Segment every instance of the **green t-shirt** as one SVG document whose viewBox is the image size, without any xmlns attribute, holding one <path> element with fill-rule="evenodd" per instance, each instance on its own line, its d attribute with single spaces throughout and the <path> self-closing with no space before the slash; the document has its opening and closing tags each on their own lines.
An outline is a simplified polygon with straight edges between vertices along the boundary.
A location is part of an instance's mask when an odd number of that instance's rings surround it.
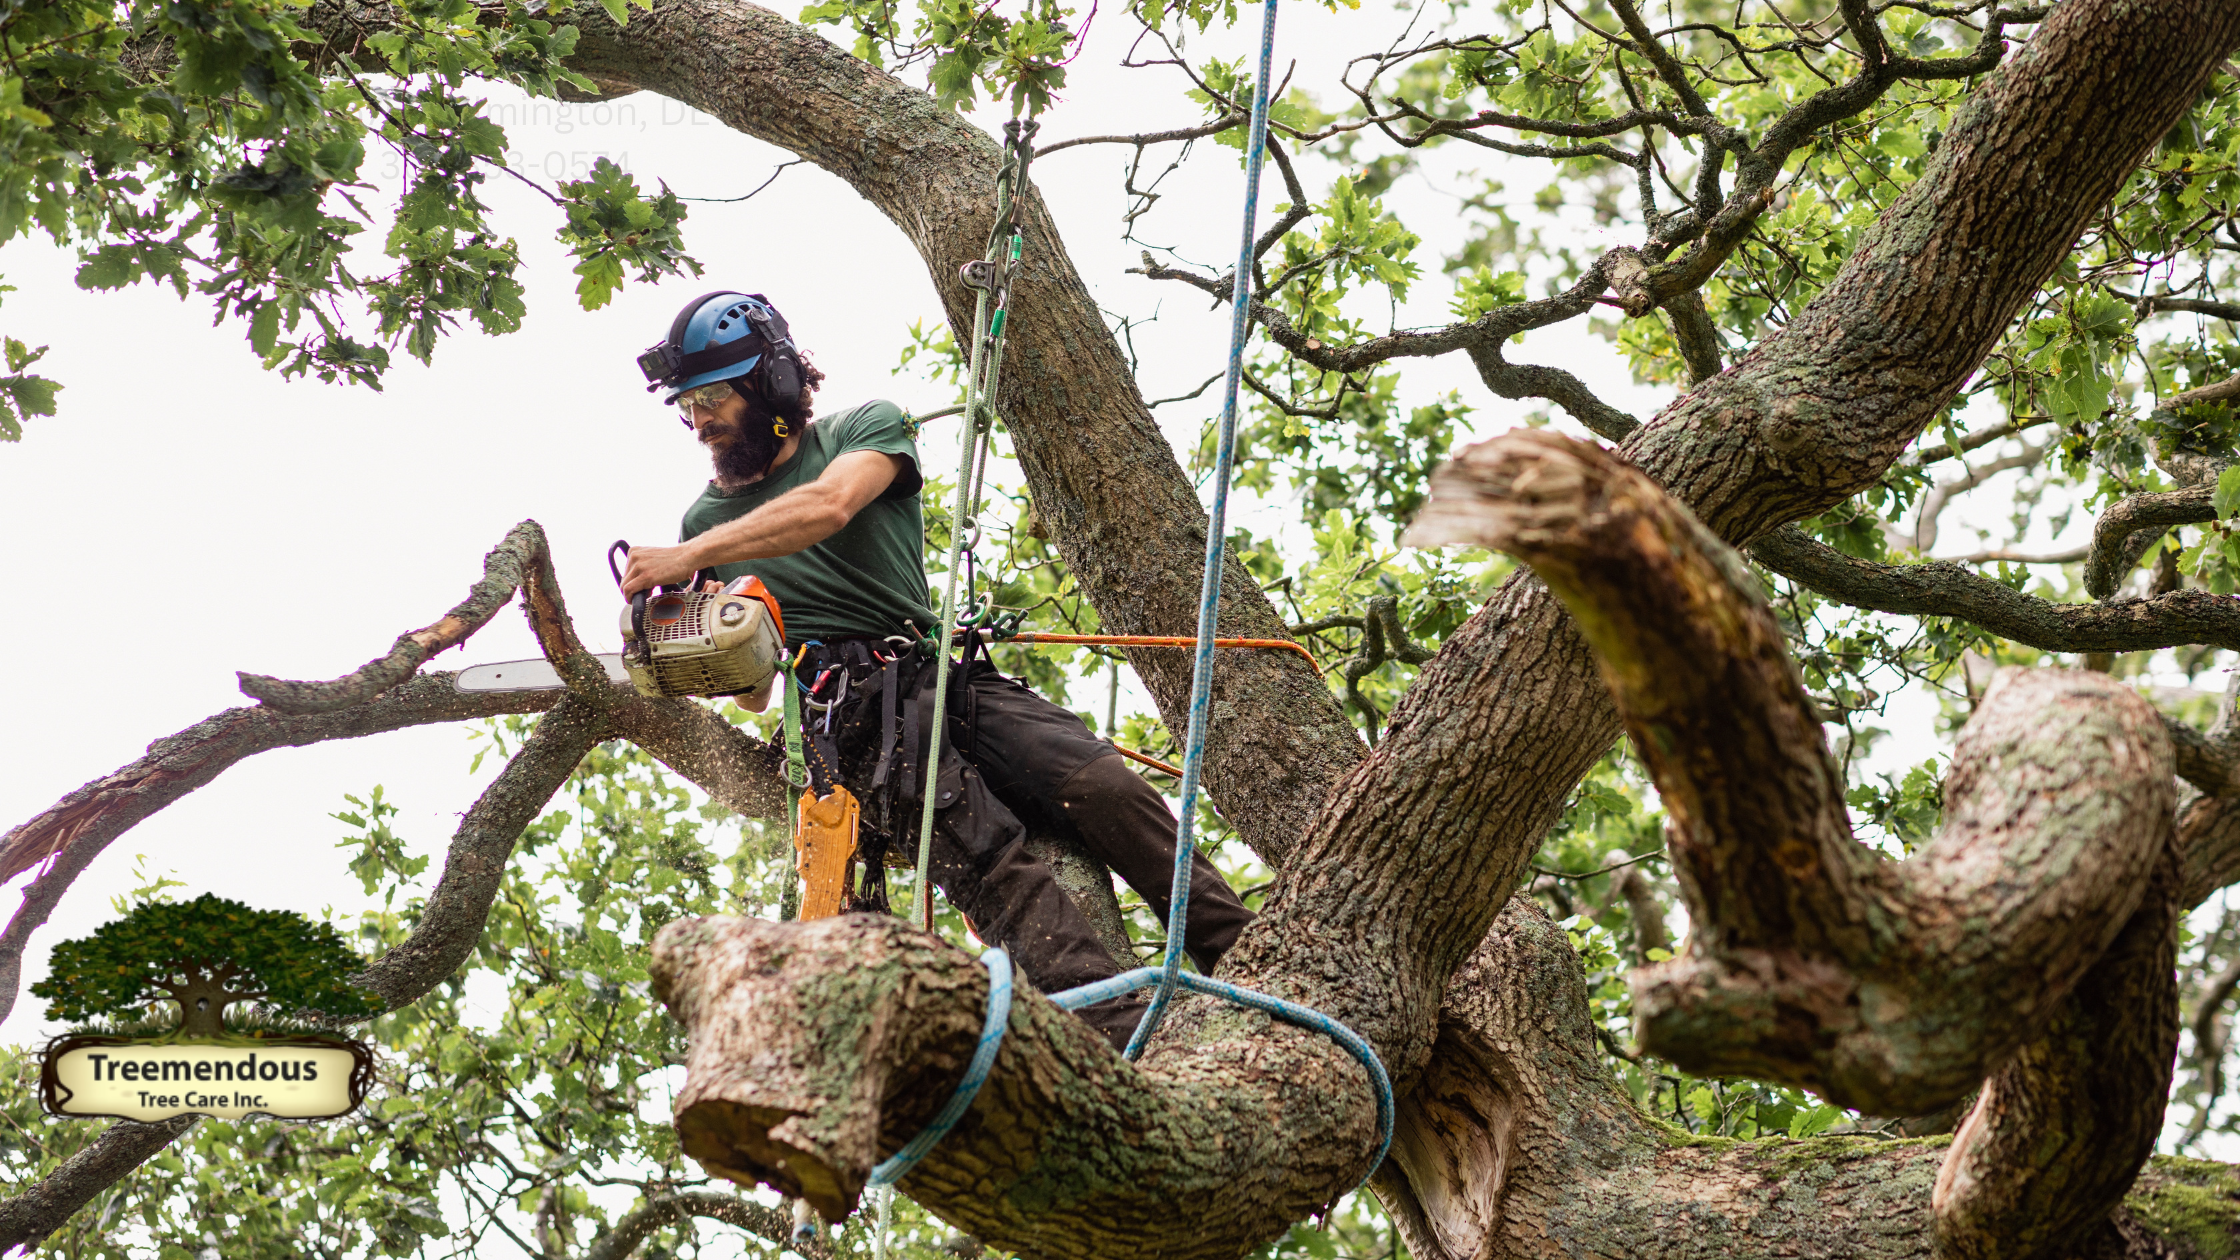
<svg viewBox="0 0 2240 1260">
<path fill-rule="evenodd" d="M 894 403 L 876 399 L 839 414 L 816 418 L 805 429 L 795 455 L 755 483 L 727 493 L 711 482 L 683 517 L 683 541 L 746 514 L 790 490 L 817 480 L 836 457 L 857 450 L 875 450 L 908 460 L 889 488 L 826 540 L 791 555 L 717 566 L 714 573 L 725 582 L 749 574 L 759 577 L 780 603 L 790 647 L 815 639 L 913 634 L 905 622 L 915 623 L 917 637 L 933 631 L 938 616 L 930 606 L 923 562 L 923 526 L 919 492 L 922 484 L 912 426 Z"/>
</svg>

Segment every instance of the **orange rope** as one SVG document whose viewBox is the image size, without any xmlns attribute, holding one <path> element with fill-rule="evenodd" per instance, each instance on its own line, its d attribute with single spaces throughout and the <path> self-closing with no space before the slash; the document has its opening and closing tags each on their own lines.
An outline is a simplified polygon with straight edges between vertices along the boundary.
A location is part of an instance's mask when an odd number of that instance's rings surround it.
<svg viewBox="0 0 2240 1260">
<path fill-rule="evenodd" d="M 1196 647 L 1197 640 L 1190 636 L 1072 635 L 1025 631 L 1001 642 L 1043 644 Z M 1216 648 L 1272 648 L 1297 652 L 1319 672 L 1319 663 L 1300 643 L 1287 640 L 1235 638 L 1218 638 L 1213 641 Z"/>
<path fill-rule="evenodd" d="M 1125 757 L 1179 779 L 1182 775 L 1181 769 L 1139 752 L 1114 744 L 1114 749 Z"/>
</svg>

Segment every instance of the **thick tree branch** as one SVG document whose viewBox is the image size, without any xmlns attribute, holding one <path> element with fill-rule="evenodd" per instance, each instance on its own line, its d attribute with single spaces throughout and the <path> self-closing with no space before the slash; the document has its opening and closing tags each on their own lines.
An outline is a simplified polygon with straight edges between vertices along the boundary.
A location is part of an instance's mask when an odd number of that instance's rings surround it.
<svg viewBox="0 0 2240 1260">
<path fill-rule="evenodd" d="M 1610 441 L 1621 441 L 1639 427 L 1638 420 L 1598 399 L 1577 377 L 1563 369 L 1541 365 L 1510 364 L 1503 358 L 1499 342 L 1488 342 L 1471 346 L 1468 353 L 1484 384 L 1500 397 L 1512 399 L 1544 398 L 1560 406 L 1591 431 Z"/>
<path fill-rule="evenodd" d="M 2182 392 L 2162 402 L 2158 410 L 2175 410 L 2184 406 L 2200 403 L 2224 402 L 2240 396 L 2240 373 L 2223 381 Z"/>
<path fill-rule="evenodd" d="M 2179 1031 L 2176 983 L 2178 862 L 2167 846 L 2159 854 L 2139 910 L 2079 984 L 2045 1032 L 2023 1047 L 1984 1084 L 1981 1096 L 1954 1138 L 1932 1193 L 1937 1260 L 2013 1260 L 2069 1254 L 2068 1247 L 2122 1200 L 2154 1146 L 2162 1125 Z"/>
<path fill-rule="evenodd" d="M 2146 297 L 2138 300 L 2136 304 L 2140 318 L 2163 312 L 2181 312 L 2201 314 L 2229 321 L 2240 322 L 2240 304 L 2217 301 L 2167 297 Z"/>
<path fill-rule="evenodd" d="M 1703 300 L 1700 290 L 1689 290 L 1666 299 L 1663 306 L 1689 372 L 1690 385 L 1696 384 L 1717 374 L 1724 368 L 1718 331 Z"/>
<path fill-rule="evenodd" d="M 0 1019 L 7 1015 L 19 990 L 22 955 L 32 933 L 41 926 L 72 882 L 108 845 L 134 825 L 209 782 L 238 761 L 263 751 L 358 737 L 420 725 L 544 711 L 560 701 L 560 692 L 458 694 L 449 673 L 439 672 L 393 687 L 360 707 L 339 712 L 291 717 L 261 706 L 227 710 L 152 744 L 145 756 L 70 793 L 52 807 L 0 836 L 0 879 L 45 863 L 0 939 Z"/>
<path fill-rule="evenodd" d="M 1645 1047 L 1694 1072 L 1786 1079 L 1876 1115 L 1920 1115 L 1958 1100 L 2019 1045 L 2043 1033 L 2061 1001 L 2131 918 L 2171 834 L 2171 755 L 2160 716 L 2134 693 L 2096 673 L 2003 671 L 1963 732 L 1945 788 L 1945 819 L 1935 839 L 1910 861 L 1892 864 L 1851 837 L 1842 782 L 1774 619 L 1741 561 L 1648 478 L 1595 446 L 1543 431 L 1518 431 L 1472 448 L 1439 472 L 1409 541 L 1490 545 L 1524 559 L 1575 615 L 1672 820 L 1669 849 L 1694 928 L 1689 956 L 1635 973 L 1635 1016 Z"/>
<path fill-rule="evenodd" d="M 1164 1238 L 1161 1254 L 1180 1259 L 1239 1255 L 1238 1239 L 1270 1236 L 1320 1208 L 1364 1172 L 1376 1116 L 1364 1071 L 1321 1036 L 1230 1008 L 1220 1046 L 1139 1066 L 1123 1059 L 1086 1024 L 1021 988 L 993 1072 L 936 1157 L 916 1166 L 899 1188 L 980 1239 L 1019 1239 L 1019 1249 L 1054 1260 L 1141 1252 L 1145 1238 Z M 775 1186 L 836 1222 L 851 1211 L 873 1165 L 917 1133 L 948 1097 L 977 1041 L 988 992 L 987 972 L 970 956 L 891 917 L 853 915 L 790 925 L 727 917 L 671 923 L 656 940 L 651 968 L 656 992 L 689 1031 L 688 1078 L 674 1105 L 682 1148 L 714 1174 Z M 1284 1072 L 1240 1081 L 1235 1066 L 1281 1053 Z M 1175 1204 L 1192 1204 L 1184 1228 L 1176 1230 Z"/>
<path fill-rule="evenodd" d="M 590 749 L 611 733 L 602 716 L 582 701 L 569 696 L 548 713 L 508 765 L 461 821 L 439 880 L 412 935 L 350 980 L 381 997 L 391 1011 L 407 1006 L 455 972 L 477 943 L 513 845 Z M 30 1246 L 54 1231 L 95 1194 L 120 1179 L 191 1126 L 189 1120 L 152 1125 L 123 1122 L 111 1127 L 95 1144 L 22 1193 L 0 1203 L 0 1255 L 15 1246 Z"/>
<path fill-rule="evenodd" d="M 2177 775 L 2210 797 L 2240 795 L 2240 752 L 2211 739 L 2187 723 L 2165 714 L 2165 730 L 2172 743 Z"/>
<path fill-rule="evenodd" d="M 1599 1054 L 1581 967 L 1563 932 L 1525 898 L 1508 902 L 1484 942 L 1453 979 L 1441 1008 L 1437 1053 L 1425 1078 L 1402 1105 L 1394 1152 L 1372 1183 L 1415 1260 L 1523 1260 L 1567 1251 L 1654 1260 L 1930 1260 L 1936 1249 L 1932 1191 L 1947 1140 L 1894 1141 L 1875 1135 L 1828 1135 L 1799 1141 L 1774 1133 L 1749 1142 L 1691 1137 L 1642 1115 Z M 2141 1173 L 2129 1196 L 2110 1218 L 2062 1205 L 2044 1220 L 2068 1222 L 2067 1256 L 2083 1260 L 2170 1260 L 2218 1251 L 2235 1240 L 2240 1177 L 2231 1166 L 2157 1157 Z M 2090 1178 L 2120 1164 L 2094 1155 Z M 2058 1132 L 2048 1142 L 2074 1147 Z"/>
<path fill-rule="evenodd" d="M 194 1126 L 198 1117 L 185 1116 L 150 1124 L 127 1121 L 111 1125 L 94 1141 L 62 1163 L 54 1172 L 15 1196 L 0 1201 L 0 1256 L 19 1246 L 27 1252 L 93 1198 Z"/>
<path fill-rule="evenodd" d="M 454 973 L 466 960 L 479 938 L 515 843 L 592 748 L 615 733 L 609 720 L 578 697 L 568 696 L 546 714 L 503 771 L 468 810 L 454 834 L 441 875 L 411 936 L 352 979 L 352 983 L 381 997 L 392 1011 L 409 1004 Z"/>
<path fill-rule="evenodd" d="M 411 937 L 352 979 L 399 1009 L 456 971 L 477 943 L 514 843 L 593 745 L 622 733 L 741 814 L 776 814 L 786 798 L 767 749 L 702 706 L 685 701 L 648 699 L 613 684 L 576 635 L 534 522 L 518 527 L 507 541 L 530 544 L 523 575 L 524 614 L 571 691 L 459 694 L 447 673 L 412 679 L 339 711 L 321 701 L 310 714 L 290 716 L 266 706 L 223 713 L 152 747 L 147 758 L 82 789 L 0 840 L 0 854 L 16 854 L 23 866 L 38 860 L 38 845 L 52 858 L 0 940 L 0 1019 L 18 992 L 22 950 L 71 882 L 104 846 L 135 823 L 257 751 L 444 720 L 550 709 L 527 741 L 460 822 L 441 876 Z M 125 1123 L 96 1143 L 103 1155 L 71 1163 L 0 1207 L 0 1221 L 22 1236 L 0 1235 L 0 1249 L 46 1236 L 97 1191 L 125 1174 L 177 1134 L 169 1128 Z"/>
<path fill-rule="evenodd" d="M 106 846 L 138 822 L 212 780 L 237 761 L 260 752 L 444 721 L 543 711 L 560 702 L 559 692 L 459 694 L 446 673 L 391 685 L 350 708 L 336 709 L 324 699 L 293 716 L 274 706 L 228 710 L 153 745 L 145 757 L 70 794 L 48 810 L 0 837 L 0 880 L 45 862 L 0 939 L 0 1018 L 5 1018 L 19 990 L 22 952 L 73 881 Z M 737 813 L 775 816 L 785 799 L 768 749 L 701 706 L 683 701 L 646 699 L 613 684 L 584 648 L 571 625 L 538 526 L 524 521 L 493 553 L 485 569 L 521 580 L 525 615 L 557 669 L 585 704 L 608 715 L 618 729 Z M 475 599 L 505 602 L 486 575 Z M 288 694 L 332 697 L 336 692 L 315 690 Z"/>
</svg>

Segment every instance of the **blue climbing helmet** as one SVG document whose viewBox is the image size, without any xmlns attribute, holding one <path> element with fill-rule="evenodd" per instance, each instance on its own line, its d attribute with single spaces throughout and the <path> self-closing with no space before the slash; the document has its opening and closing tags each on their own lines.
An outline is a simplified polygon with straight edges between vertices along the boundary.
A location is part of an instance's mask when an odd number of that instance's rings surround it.
<svg viewBox="0 0 2240 1260">
<path fill-rule="evenodd" d="M 648 392 L 663 391 L 666 405 L 690 389 L 718 382 L 752 376 L 765 401 L 779 416 L 791 416 L 798 408 L 804 384 L 803 365 L 785 320 L 763 295 L 720 290 L 693 298 L 675 316 L 666 339 L 638 356 L 638 365 L 648 383 Z"/>
</svg>

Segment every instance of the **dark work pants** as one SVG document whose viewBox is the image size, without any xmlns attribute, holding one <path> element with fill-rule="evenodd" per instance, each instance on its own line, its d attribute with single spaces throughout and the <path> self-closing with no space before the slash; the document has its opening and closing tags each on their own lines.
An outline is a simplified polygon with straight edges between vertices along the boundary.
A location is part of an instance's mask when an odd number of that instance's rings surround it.
<svg viewBox="0 0 2240 1260">
<path fill-rule="evenodd" d="M 986 942 L 1004 945 L 1023 974 L 1044 992 L 1056 992 L 1110 977 L 1121 970 L 1047 865 L 1025 851 L 1029 820 L 1070 836 L 1136 890 L 1163 921 L 1169 907 L 1177 824 L 1161 793 L 1130 770 L 1111 745 L 1094 737 L 1078 717 L 981 663 L 950 695 L 931 860 L 931 877 Z M 1202 972 L 1211 970 L 1252 917 L 1211 862 L 1194 855 L 1185 947 Z M 1078 1012 L 1117 1045 L 1125 1045 L 1145 1002 L 1139 994 Z M 923 770 L 915 783 L 897 783 L 895 830 L 914 853 Z M 919 661 L 912 691 L 930 724 L 934 662 Z M 860 795 L 869 776 L 860 757 L 851 757 L 850 787 Z M 876 697 L 848 712 L 851 726 L 869 726 Z M 876 740 L 849 741 L 868 750 Z"/>
</svg>

